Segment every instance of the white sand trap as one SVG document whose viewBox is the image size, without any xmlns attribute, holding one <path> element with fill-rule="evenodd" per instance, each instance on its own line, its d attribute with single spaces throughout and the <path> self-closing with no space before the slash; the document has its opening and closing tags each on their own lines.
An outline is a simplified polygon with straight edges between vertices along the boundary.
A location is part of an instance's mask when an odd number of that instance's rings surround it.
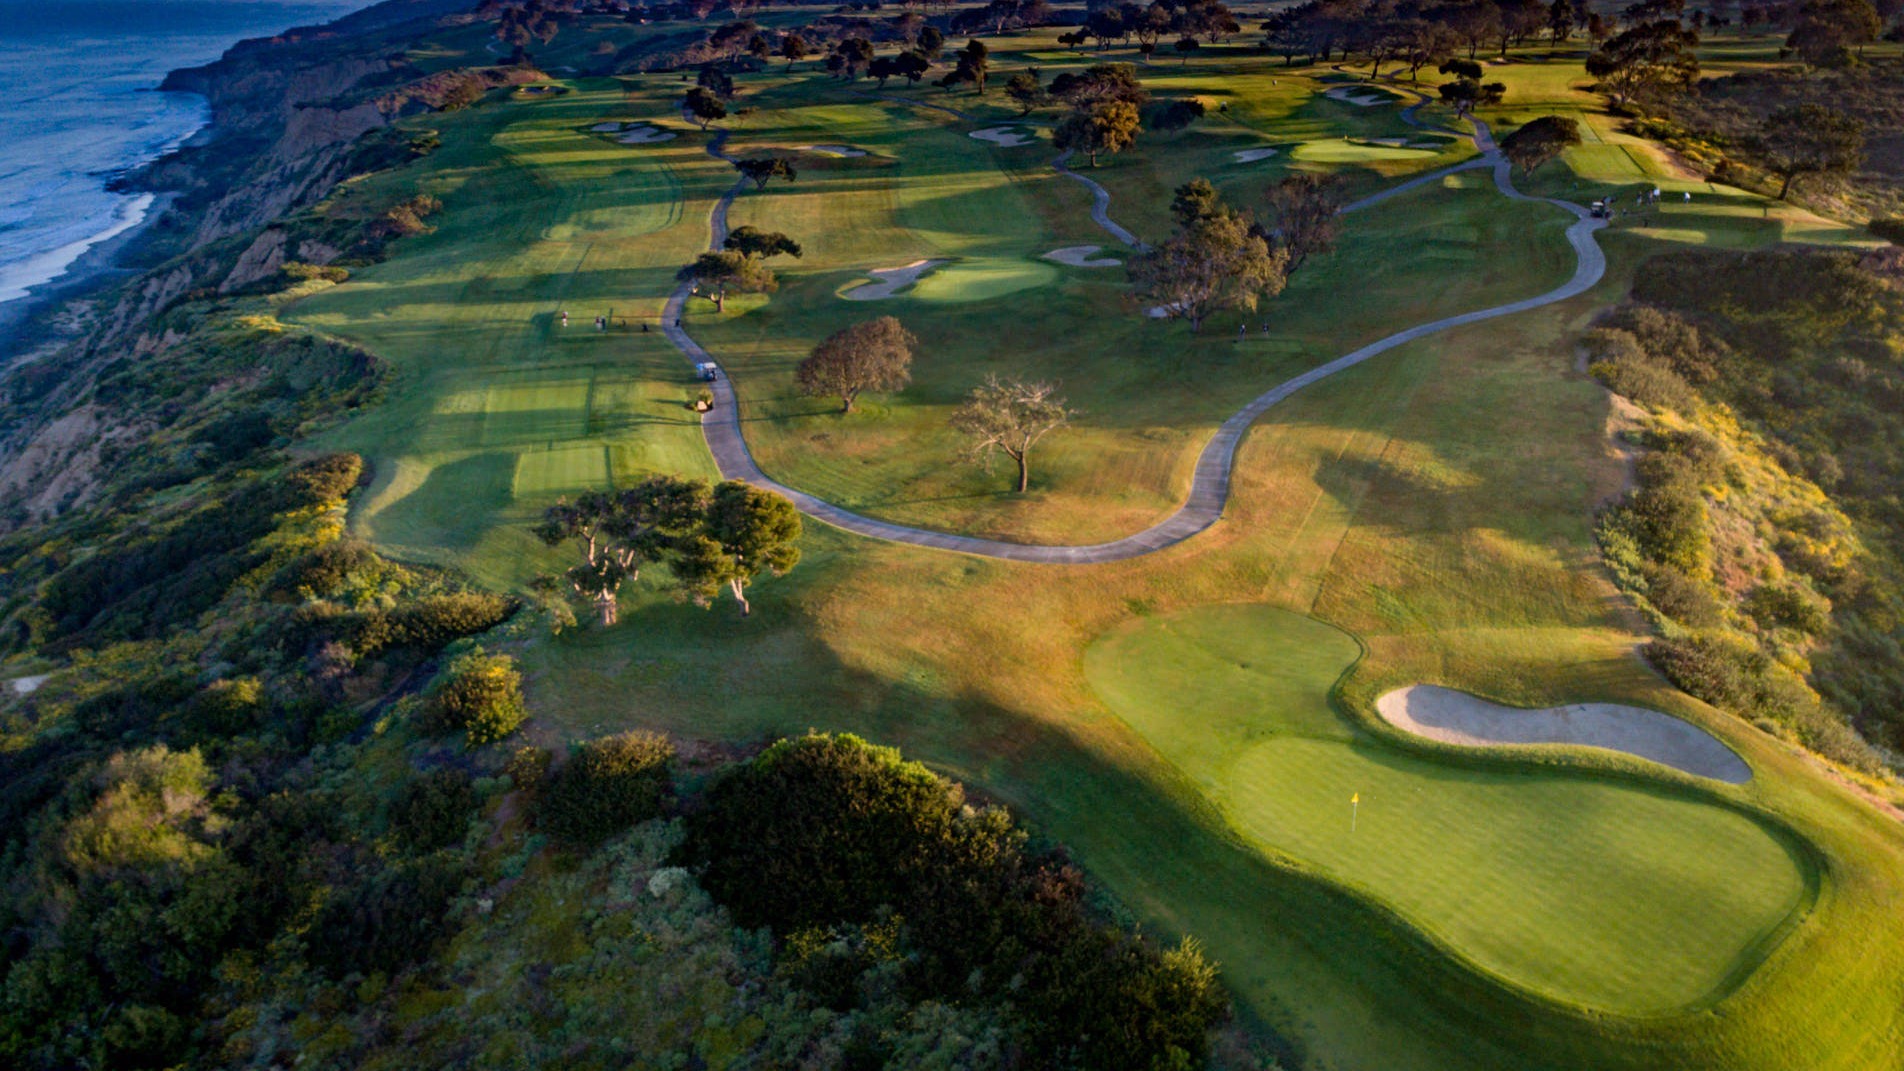
<svg viewBox="0 0 1904 1071">
<path fill-rule="evenodd" d="M 609 121 L 596 124 L 589 128 L 590 131 L 599 133 L 616 132 L 622 130 L 625 124 L 619 121 Z"/>
<path fill-rule="evenodd" d="M 658 142 L 674 139 L 678 135 L 674 132 L 662 130 L 651 126 L 644 125 L 627 130 L 620 134 L 615 140 L 624 144 L 642 144 Z"/>
<path fill-rule="evenodd" d="M 1384 93 L 1371 92 L 1357 86 L 1339 86 L 1325 91 L 1324 95 L 1331 99 L 1363 107 L 1368 107 L 1392 103 L 1393 98 Z"/>
<path fill-rule="evenodd" d="M 801 151 L 814 151 L 842 157 L 863 157 L 869 154 L 864 150 L 845 145 L 811 145 L 799 147 Z"/>
<path fill-rule="evenodd" d="M 1402 137 L 1362 138 L 1361 140 L 1368 144 L 1392 147 L 1405 147 L 1408 143 L 1408 139 Z"/>
<path fill-rule="evenodd" d="M 1031 144 L 1033 139 L 1017 128 L 1009 126 L 1000 126 L 973 131 L 969 134 L 971 138 L 992 142 L 1002 147 L 1018 147 Z"/>
<path fill-rule="evenodd" d="M 1124 261 L 1110 257 L 1093 257 L 1102 247 L 1098 245 L 1081 245 L 1055 249 L 1041 256 L 1046 259 L 1070 266 L 1085 268 L 1105 268 L 1121 265 Z"/>
<path fill-rule="evenodd" d="M 33 693 L 47 680 L 49 675 L 41 674 L 42 675 L 26 676 L 11 679 L 7 682 L 12 692 L 16 695 L 27 695 Z"/>
<path fill-rule="evenodd" d="M 1236 162 L 1243 163 L 1251 163 L 1270 158 L 1278 154 L 1278 148 L 1261 148 L 1238 150 L 1232 153 Z"/>
<path fill-rule="evenodd" d="M 856 286 L 838 295 L 848 300 L 861 301 L 880 300 L 892 297 L 900 290 L 912 284 L 946 261 L 938 259 L 924 259 L 900 267 L 872 270 L 867 273 L 874 281 Z"/>
<path fill-rule="evenodd" d="M 1746 763 L 1720 740 L 1692 723 L 1649 709 L 1606 703 L 1585 703 L 1533 710 L 1498 705 L 1467 693 L 1429 685 L 1416 685 L 1392 691 L 1376 700 L 1377 711 L 1386 721 L 1405 731 L 1441 742 L 1474 746 L 1544 744 L 1575 745 L 1619 751 L 1699 776 L 1736 784 L 1746 783 L 1752 775 Z"/>
</svg>

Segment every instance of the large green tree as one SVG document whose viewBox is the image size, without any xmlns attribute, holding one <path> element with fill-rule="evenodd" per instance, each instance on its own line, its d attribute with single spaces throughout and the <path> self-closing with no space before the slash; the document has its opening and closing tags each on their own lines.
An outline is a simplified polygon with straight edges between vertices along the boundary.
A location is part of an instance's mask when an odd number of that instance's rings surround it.
<svg viewBox="0 0 1904 1071">
<path fill-rule="evenodd" d="M 806 57 L 810 52 L 809 42 L 801 35 L 797 33 L 788 33 L 781 41 L 779 52 L 787 61 L 789 70 L 800 60 Z"/>
<path fill-rule="evenodd" d="M 706 506 L 708 492 L 704 483 L 665 476 L 651 478 L 624 490 L 590 492 L 549 507 L 534 534 L 551 548 L 570 543 L 582 559 L 566 571 L 566 578 L 575 595 L 594 605 L 604 626 L 613 626 L 618 620 L 618 593 L 625 582 L 637 578 L 643 566 L 669 557 L 697 523 Z"/>
<path fill-rule="evenodd" d="M 1864 45 L 1877 40 L 1884 29 L 1884 23 L 1875 7 L 1867 0 L 1806 0 L 1798 9 L 1798 19 L 1786 41 L 1786 48 L 1813 66 L 1843 66 L 1853 61 Z"/>
<path fill-rule="evenodd" d="M 1081 153 L 1088 157 L 1093 167 L 1097 166 L 1100 155 L 1107 153 L 1115 154 L 1134 144 L 1140 123 L 1140 117 L 1136 107 L 1127 101 L 1109 100 L 1092 104 L 1074 111 L 1060 122 L 1053 135 L 1053 143 L 1059 150 Z"/>
<path fill-rule="evenodd" d="M 732 230 L 722 243 L 724 249 L 764 259 L 785 254 L 799 259 L 804 254 L 800 244 L 783 233 L 763 230 L 750 225 L 744 225 Z"/>
<path fill-rule="evenodd" d="M 1196 332 L 1211 313 L 1224 308 L 1255 309 L 1261 297 L 1280 293 L 1286 280 L 1290 253 L 1283 249 L 1272 250 L 1246 217 L 1227 213 L 1203 217 L 1180 227 L 1170 238 L 1133 258 L 1129 264 L 1134 296 L 1143 305 L 1168 317 L 1185 319 Z"/>
<path fill-rule="evenodd" d="M 1342 204 L 1341 181 L 1332 174 L 1298 171 L 1290 174 L 1269 188 L 1266 194 L 1268 213 L 1267 226 L 1258 229 L 1274 248 L 1287 253 L 1286 272 L 1294 274 L 1311 255 L 1328 252 L 1334 247 Z"/>
<path fill-rule="evenodd" d="M 852 412 L 859 394 L 868 391 L 898 391 L 910 383 L 910 367 L 918 341 L 895 317 L 887 316 L 842 328 L 825 339 L 796 367 L 795 382 L 803 395 L 839 397 L 843 413 Z"/>
<path fill-rule="evenodd" d="M 785 575 L 801 558 L 797 542 L 803 529 L 798 510 L 784 496 L 737 481 L 726 481 L 714 487 L 699 527 L 681 541 L 679 554 L 673 563 L 678 583 L 698 605 L 708 606 L 724 587 L 734 596 L 744 617 L 752 613 L 746 590 L 763 574 Z"/>
<path fill-rule="evenodd" d="M 1040 83 L 1037 71 L 1033 68 L 1013 74 L 1006 84 L 1006 95 L 1021 108 L 1021 117 L 1027 115 L 1034 109 L 1048 102 L 1049 95 Z"/>
<path fill-rule="evenodd" d="M 715 92 L 703 86 L 698 85 L 689 89 L 683 101 L 683 112 L 705 130 L 713 122 L 727 117 L 727 107 Z"/>
<path fill-rule="evenodd" d="M 1625 106 L 1636 93 L 1667 92 L 1682 89 L 1698 78 L 1699 66 L 1695 51 L 1699 42 L 1699 34 L 1681 25 L 1677 19 L 1662 19 L 1636 25 L 1610 38 L 1586 60 L 1586 70 L 1620 106 Z"/>
<path fill-rule="evenodd" d="M 756 189 L 764 189 L 769 182 L 777 178 L 792 184 L 797 178 L 797 171 L 789 158 L 778 156 L 764 156 L 739 159 L 734 162 L 735 169 L 755 184 Z"/>
<path fill-rule="evenodd" d="M 1577 121 L 1573 118 L 1549 115 L 1531 120 L 1503 138 L 1499 144 L 1503 154 L 1514 164 L 1530 175 L 1544 165 L 1557 157 L 1567 148 L 1581 144 L 1582 139 Z"/>
<path fill-rule="evenodd" d="M 1779 108 L 1770 114 L 1750 144 L 1767 168 L 1782 179 L 1778 197 L 1785 199 L 1798 177 L 1809 174 L 1847 173 L 1862 162 L 1865 141 L 1864 124 L 1859 120 L 1823 105 L 1807 103 Z"/>
<path fill-rule="evenodd" d="M 759 256 L 728 250 L 701 254 L 693 263 L 681 268 L 676 277 L 678 281 L 690 283 L 693 292 L 713 302 L 717 312 L 725 312 L 725 298 L 730 291 L 745 292 L 772 292 L 779 285 L 772 271 Z"/>
</svg>

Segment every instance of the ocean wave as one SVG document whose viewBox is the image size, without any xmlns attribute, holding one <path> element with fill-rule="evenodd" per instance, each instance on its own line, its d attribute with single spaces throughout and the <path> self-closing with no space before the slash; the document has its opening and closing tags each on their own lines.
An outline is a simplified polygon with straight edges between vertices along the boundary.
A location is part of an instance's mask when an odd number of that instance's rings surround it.
<svg viewBox="0 0 1904 1071">
<path fill-rule="evenodd" d="M 0 303 L 16 300 L 27 296 L 31 288 L 50 282 L 65 274 L 72 264 L 94 246 L 118 236 L 142 223 L 155 200 L 155 195 L 147 193 L 132 197 L 115 212 L 112 222 L 97 232 L 57 248 L 41 252 L 11 263 L 0 264 Z"/>
</svg>

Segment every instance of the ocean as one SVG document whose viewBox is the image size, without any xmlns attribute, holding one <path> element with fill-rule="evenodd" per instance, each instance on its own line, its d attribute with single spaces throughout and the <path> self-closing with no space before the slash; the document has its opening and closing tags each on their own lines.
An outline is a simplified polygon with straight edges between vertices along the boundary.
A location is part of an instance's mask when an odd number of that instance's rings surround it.
<svg viewBox="0 0 1904 1071">
<path fill-rule="evenodd" d="M 153 91 L 169 70 L 210 62 L 239 40 L 327 21 L 369 4 L 368 0 L 0 0 L 0 291 L 0 306 L 26 297 L 30 288 L 62 277 L 88 248 L 137 226 L 151 208 L 153 197 L 110 192 L 110 179 L 179 145 L 202 127 L 208 118 L 206 103 L 194 95 Z"/>
</svg>

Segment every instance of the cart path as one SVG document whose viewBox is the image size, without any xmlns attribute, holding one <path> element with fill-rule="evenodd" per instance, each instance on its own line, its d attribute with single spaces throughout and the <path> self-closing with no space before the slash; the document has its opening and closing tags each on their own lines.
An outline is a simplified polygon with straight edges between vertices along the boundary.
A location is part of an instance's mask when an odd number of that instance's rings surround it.
<svg viewBox="0 0 1904 1071">
<path fill-rule="evenodd" d="M 902 525 L 864 516 L 768 478 L 752 457 L 745 440 L 738 401 L 729 378 L 723 372 L 711 385 L 716 405 L 701 418 L 704 437 L 723 478 L 739 480 L 785 495 L 805 515 L 846 531 L 870 538 L 1003 560 L 1063 564 L 1111 563 L 1150 554 L 1191 538 L 1220 521 L 1229 496 L 1236 452 L 1251 425 L 1273 406 L 1302 389 L 1395 348 L 1453 328 L 1523 312 L 1570 299 L 1594 287 L 1605 273 L 1606 259 L 1594 236 L 1605 224 L 1574 203 L 1525 195 L 1511 184 L 1511 165 L 1500 153 L 1486 124 L 1473 118 L 1473 140 L 1482 157 L 1414 179 L 1390 190 L 1345 206 L 1344 211 L 1358 210 L 1460 171 L 1490 167 L 1498 192 L 1513 200 L 1553 204 L 1576 217 L 1565 233 L 1577 261 L 1572 278 L 1545 294 L 1426 322 L 1387 336 L 1283 382 L 1254 399 L 1222 423 L 1198 456 L 1188 497 L 1176 511 L 1156 525 L 1114 541 L 1089 545 L 1039 545 L 968 536 Z M 684 283 L 667 299 L 662 318 L 662 333 L 691 363 L 716 362 L 678 323 L 691 291 Z M 719 249 L 728 234 L 727 212 L 746 180 L 742 178 L 717 201 L 710 215 L 711 248 Z M 1110 194 L 1092 181 L 1065 171 L 1092 188 L 1098 201 L 1092 218 L 1121 241 L 1134 245 L 1131 235 L 1104 216 Z M 707 145 L 708 154 L 731 161 L 723 149 L 728 135 L 723 131 Z"/>
<path fill-rule="evenodd" d="M 1150 247 L 1125 228 L 1111 219 L 1108 213 L 1111 197 L 1110 192 L 1100 184 L 1068 167 L 1067 162 L 1075 153 L 1071 151 L 1066 151 L 1052 161 L 1050 166 L 1057 172 L 1082 184 L 1093 194 L 1091 217 L 1098 226 L 1133 250 L 1141 253 L 1147 251 Z"/>
</svg>

